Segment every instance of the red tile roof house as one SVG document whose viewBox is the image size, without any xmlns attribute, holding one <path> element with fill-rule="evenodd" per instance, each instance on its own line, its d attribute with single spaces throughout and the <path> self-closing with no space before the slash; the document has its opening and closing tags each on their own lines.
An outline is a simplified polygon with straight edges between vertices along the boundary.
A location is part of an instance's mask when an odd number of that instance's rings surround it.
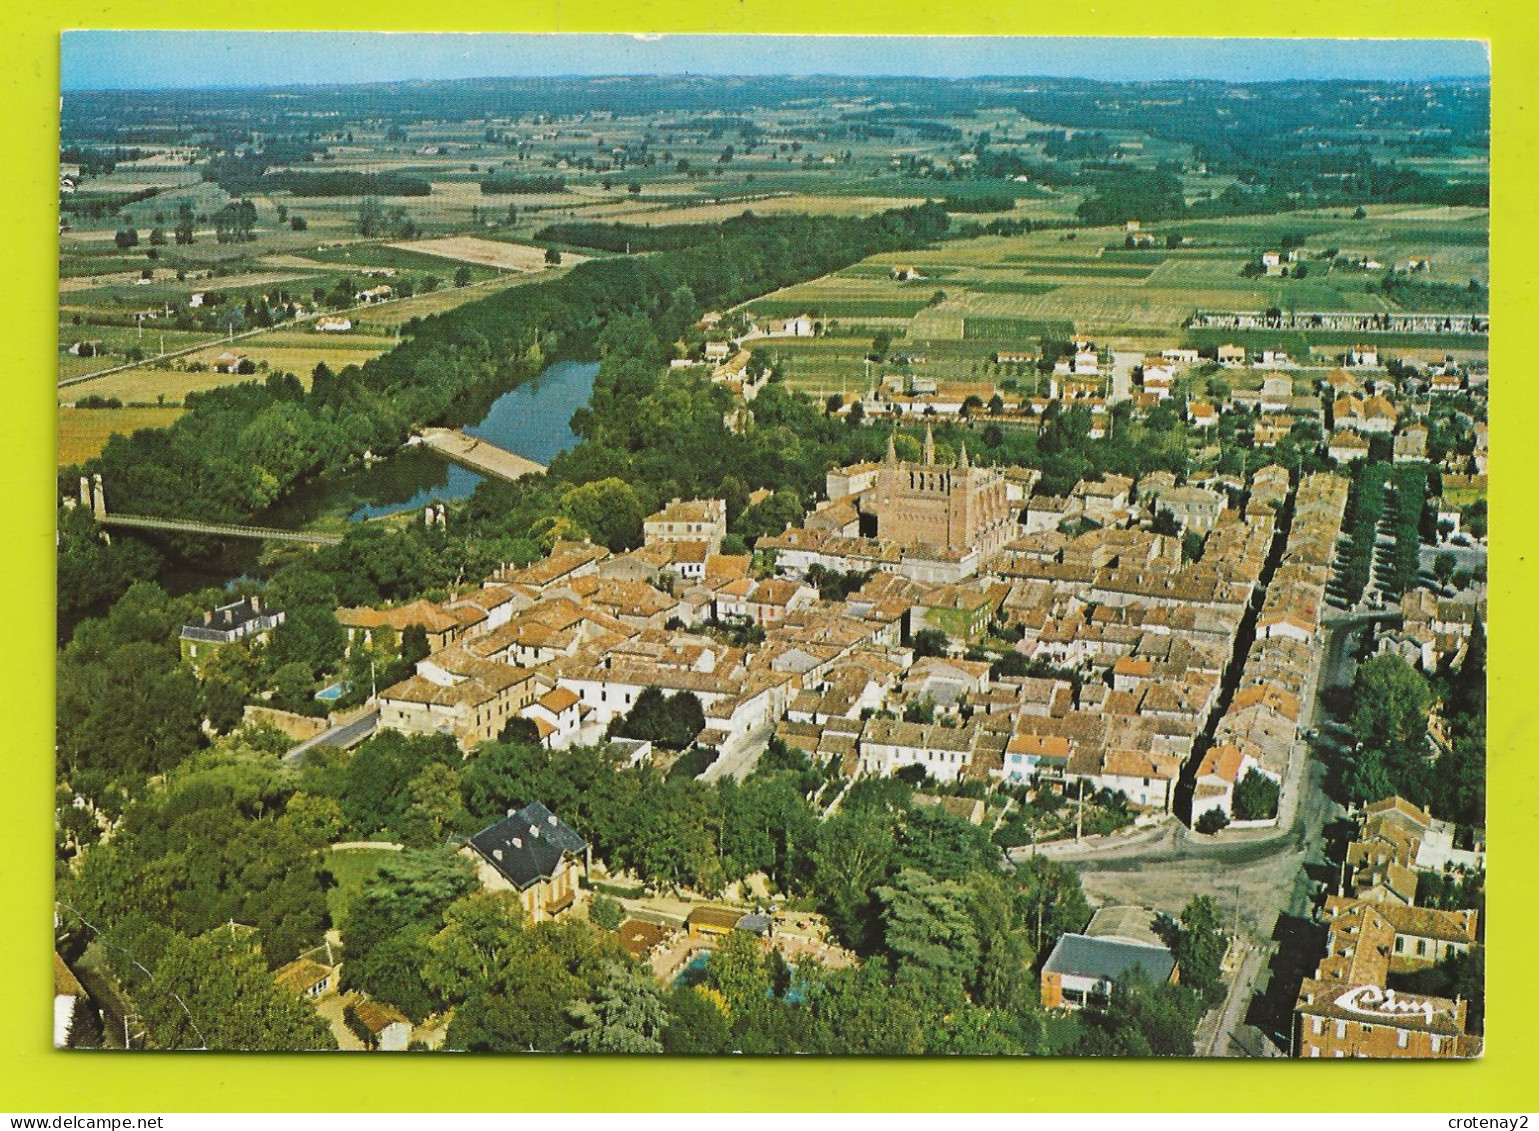
<svg viewBox="0 0 1539 1131">
<path fill-rule="evenodd" d="M 408 1051 L 412 1029 L 411 1021 L 394 1007 L 386 1003 L 369 1000 L 364 1000 L 348 1006 L 346 1010 L 346 1018 L 349 1026 L 370 1048 L 380 1051 Z"/>
<path fill-rule="evenodd" d="M 543 695 L 521 711 L 523 717 L 534 722 L 540 734 L 541 743 L 551 749 L 560 749 L 571 743 L 581 726 L 584 713 L 580 697 L 567 687 L 558 687 Z"/>
</svg>

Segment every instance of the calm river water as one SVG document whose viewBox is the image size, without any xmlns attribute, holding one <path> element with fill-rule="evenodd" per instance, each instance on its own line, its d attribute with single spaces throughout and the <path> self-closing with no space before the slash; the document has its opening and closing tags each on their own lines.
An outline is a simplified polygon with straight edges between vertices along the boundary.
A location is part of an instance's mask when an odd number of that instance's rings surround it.
<svg viewBox="0 0 1539 1131">
<path fill-rule="evenodd" d="M 255 520 L 260 525 L 297 529 L 323 516 L 345 514 L 353 521 L 422 508 L 431 502 L 466 498 L 484 478 L 422 447 L 413 445 L 368 468 L 310 484 Z M 476 422 L 450 421 L 467 433 L 544 464 L 579 442 L 568 425 L 575 410 L 588 404 L 599 363 L 565 361 L 552 364 L 531 380 L 499 396 Z M 160 583 L 174 594 L 222 584 L 249 572 L 256 562 L 261 543 L 232 539 L 224 542 L 214 560 L 189 561 L 172 557 L 160 574 Z"/>
<path fill-rule="evenodd" d="M 424 507 L 428 503 L 469 497 L 483 477 L 420 447 L 409 447 L 370 468 L 315 484 L 294 496 L 273 513 L 273 525 L 293 526 L 345 508 L 353 521 Z M 543 464 L 579 442 L 568 424 L 575 410 L 589 403 L 598 363 L 565 361 L 550 365 L 535 378 L 498 397 L 479 421 L 462 426 L 466 433 Z"/>
</svg>

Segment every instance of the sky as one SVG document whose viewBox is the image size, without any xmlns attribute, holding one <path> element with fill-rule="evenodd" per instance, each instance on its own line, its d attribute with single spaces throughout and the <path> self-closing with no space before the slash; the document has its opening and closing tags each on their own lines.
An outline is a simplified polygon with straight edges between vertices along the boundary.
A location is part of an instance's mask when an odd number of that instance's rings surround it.
<svg viewBox="0 0 1539 1131">
<path fill-rule="evenodd" d="M 907 75 L 949 78 L 1002 75 L 1140 80 L 1195 78 L 1243 81 L 1341 78 L 1403 80 L 1490 75 L 1487 44 L 1465 40 L 1353 40 L 890 37 L 675 35 L 670 36 L 285 32 L 80 31 L 62 36 L 62 90 L 173 89 L 499 77 L 641 74 L 766 75 Z"/>
</svg>

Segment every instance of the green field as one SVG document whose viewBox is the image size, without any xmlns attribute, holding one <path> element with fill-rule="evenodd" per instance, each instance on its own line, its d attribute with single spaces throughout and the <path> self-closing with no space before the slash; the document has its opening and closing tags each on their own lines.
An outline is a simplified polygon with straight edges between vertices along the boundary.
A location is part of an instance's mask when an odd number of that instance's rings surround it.
<svg viewBox="0 0 1539 1131">
<path fill-rule="evenodd" d="M 399 856 L 398 852 L 389 849 L 353 848 L 341 850 L 331 850 L 326 853 L 326 865 L 338 883 L 325 893 L 332 923 L 343 923 L 349 910 L 367 882 L 384 863 Z"/>
<path fill-rule="evenodd" d="M 974 340 L 986 340 L 996 342 L 1012 342 L 1027 345 L 1042 337 L 1065 339 L 1072 336 L 1075 331 L 1073 324 L 1066 321 L 1048 321 L 994 317 L 969 317 L 964 320 L 963 338 Z"/>
<path fill-rule="evenodd" d="M 392 247 L 378 243 L 358 243 L 337 247 L 330 247 L 306 254 L 305 258 L 316 261 L 318 265 L 366 270 L 383 269 L 404 273 L 435 275 L 442 279 L 450 278 L 462 266 L 468 268 L 473 282 L 496 277 L 498 272 L 493 269 L 475 264 L 452 261 L 441 257 Z"/>
<path fill-rule="evenodd" d="M 976 292 L 989 293 L 1030 295 L 1045 294 L 1057 289 L 1061 284 L 1029 280 L 990 280 L 973 285 L 970 289 Z"/>
<path fill-rule="evenodd" d="M 1367 336 L 1351 332 L 1310 330 L 1299 331 L 1237 330 L 1199 328 L 1183 331 L 1183 344 L 1199 348 L 1230 344 L 1240 345 L 1253 350 L 1265 348 L 1284 348 L 1297 359 L 1305 356 L 1308 348 L 1340 350 L 1366 341 L 1386 350 L 1462 350 L 1483 352 L 1488 349 L 1488 338 L 1483 335 L 1445 335 L 1377 334 Z"/>
<path fill-rule="evenodd" d="M 870 318 L 908 319 L 928 304 L 926 299 L 917 297 L 912 299 L 795 299 L 779 298 L 753 301 L 745 307 L 758 316 L 768 318 L 783 318 L 805 313 L 813 316 L 839 319 Z"/>
</svg>

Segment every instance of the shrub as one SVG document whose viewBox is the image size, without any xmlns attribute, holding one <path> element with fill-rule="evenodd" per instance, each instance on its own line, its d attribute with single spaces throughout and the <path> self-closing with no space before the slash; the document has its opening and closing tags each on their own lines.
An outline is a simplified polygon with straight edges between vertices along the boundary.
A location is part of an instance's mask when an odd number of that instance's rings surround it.
<svg viewBox="0 0 1539 1131">
<path fill-rule="evenodd" d="M 1230 824 L 1228 816 L 1219 808 L 1211 808 L 1204 811 L 1198 818 L 1194 826 L 1197 832 L 1210 835 L 1219 832 Z"/>
</svg>

